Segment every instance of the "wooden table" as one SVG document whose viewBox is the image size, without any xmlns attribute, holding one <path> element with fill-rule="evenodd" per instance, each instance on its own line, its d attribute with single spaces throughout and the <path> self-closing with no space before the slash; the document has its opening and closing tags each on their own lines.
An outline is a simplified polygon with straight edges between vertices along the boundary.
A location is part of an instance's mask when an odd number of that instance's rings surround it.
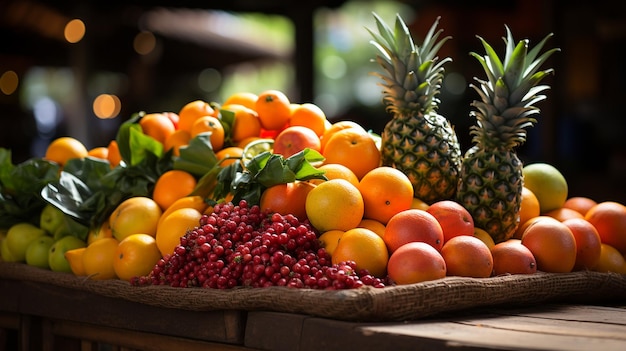
<svg viewBox="0 0 626 351">
<path fill-rule="evenodd" d="M 554 303 L 534 306 L 499 306 L 438 315 L 410 322 L 360 323 L 341 321 L 296 314 L 261 311 L 224 311 L 198 312 L 161 308 L 42 283 L 12 280 L 0 280 L 0 350 L 98 350 L 99 345 L 106 345 L 115 350 L 285 350 L 294 351 L 323 350 L 495 350 L 626 350 L 626 304 L 622 301 L 601 305 L 558 304 Z"/>
</svg>

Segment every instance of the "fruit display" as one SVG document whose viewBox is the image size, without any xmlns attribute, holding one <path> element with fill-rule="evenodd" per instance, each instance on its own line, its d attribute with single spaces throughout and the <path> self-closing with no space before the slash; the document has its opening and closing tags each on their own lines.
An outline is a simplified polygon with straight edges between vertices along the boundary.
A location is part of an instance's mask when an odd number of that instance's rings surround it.
<svg viewBox="0 0 626 351">
<path fill-rule="evenodd" d="M 306 289 L 354 289 L 364 287 L 381 289 L 456 276 L 470 279 L 541 272 L 564 273 L 585 270 L 626 274 L 626 205 L 613 201 L 600 201 L 567 192 L 567 181 L 558 169 L 547 163 L 522 164 L 514 149 L 526 141 L 526 129 L 539 122 L 533 118 L 548 86 L 538 84 L 553 70 L 540 67 L 558 48 L 541 52 L 550 35 L 530 50 L 527 39 L 516 43 L 507 27 L 503 57 L 482 38 L 485 55 L 474 54 L 488 77 L 473 87 L 480 99 L 473 103 L 476 125 L 471 129 L 474 145 L 463 155 L 452 124 L 436 112 L 445 65 L 451 58 L 437 59 L 437 52 L 447 40 L 434 22 L 421 45 L 415 44 L 405 23 L 398 16 L 393 30 L 375 15 L 378 32 L 370 30 L 377 53 L 384 104 L 391 116 L 380 135 L 350 120 L 331 121 L 314 102 L 293 103 L 283 91 L 237 92 L 221 102 L 194 100 L 172 111 L 136 113 L 121 125 L 114 140 L 90 151 L 75 138 L 63 137 L 50 143 L 45 156 L 13 165 L 10 150 L 0 149 L 0 217 L 2 262 L 16 262 L 96 280 L 122 280 L 133 286 L 164 285 L 175 287 L 224 289 L 278 286 Z"/>
</svg>

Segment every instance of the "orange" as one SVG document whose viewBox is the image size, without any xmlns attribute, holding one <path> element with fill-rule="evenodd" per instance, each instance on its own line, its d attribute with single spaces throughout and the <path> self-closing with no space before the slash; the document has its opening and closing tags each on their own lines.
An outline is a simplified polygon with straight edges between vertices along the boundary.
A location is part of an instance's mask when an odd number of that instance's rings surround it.
<svg viewBox="0 0 626 351">
<path fill-rule="evenodd" d="M 513 237 L 511 238 L 518 239 L 522 240 L 521 239 L 525 230 L 533 223 L 538 220 L 545 219 L 555 220 L 558 221 L 553 217 L 542 215 L 534 217 L 533 217 L 523 223 L 520 223 Z"/>
<path fill-rule="evenodd" d="M 392 167 L 382 166 L 373 169 L 365 174 L 360 180 L 358 188 L 363 197 L 364 203 L 364 217 L 377 220 L 385 225 L 391 217 L 400 212 L 411 208 L 413 197 L 413 187 L 408 177 L 401 171 Z"/>
<path fill-rule="evenodd" d="M 174 211 L 165 218 L 158 226 L 156 236 L 156 243 L 162 256 L 171 255 L 176 247 L 180 244 L 180 238 L 185 235 L 187 231 L 196 228 L 199 224 L 202 213 L 193 208 L 182 208 Z"/>
<path fill-rule="evenodd" d="M 493 260 L 493 275 L 498 276 L 508 274 L 534 274 L 537 270 L 537 263 L 535 258 L 531 251 L 525 246 L 521 244 L 521 240 L 517 239 L 509 239 L 495 245 L 491 249 Z"/>
<path fill-rule="evenodd" d="M 253 110 L 255 109 L 255 105 L 258 98 L 258 96 L 251 92 L 244 91 L 240 92 L 236 92 L 227 97 L 222 106 L 231 105 L 241 105 Z"/>
<path fill-rule="evenodd" d="M 359 180 L 354 173 L 347 167 L 343 165 L 339 164 L 333 164 L 327 163 L 318 167 L 317 166 L 318 170 L 323 170 L 325 175 L 328 180 L 333 179 L 343 179 L 347 180 L 354 185 L 358 187 Z M 316 184 L 323 182 L 323 180 L 314 179 L 309 181 Z"/>
<path fill-rule="evenodd" d="M 357 227 L 369 229 L 376 233 L 377 234 L 382 237 L 384 236 L 385 228 L 385 224 L 373 219 L 363 218 L 359 224 L 358 223 Z"/>
<path fill-rule="evenodd" d="M 317 186 L 307 182 L 296 181 L 288 183 L 275 185 L 266 189 L 261 196 L 260 201 L 260 206 L 261 210 L 271 213 L 277 212 L 283 215 L 292 214 L 301 220 L 307 219 L 306 204 L 307 195 Z"/>
<path fill-rule="evenodd" d="M 336 248 L 341 237 L 345 232 L 341 230 L 330 230 L 320 235 L 318 239 L 321 245 L 325 250 L 328 254 L 332 256 L 335 249 Z"/>
<path fill-rule="evenodd" d="M 234 119 L 230 136 L 233 142 L 238 142 L 250 137 L 259 137 L 261 132 L 261 122 L 256 111 L 242 105 L 228 105 L 223 107 L 223 109 L 234 111 Z"/>
<path fill-rule="evenodd" d="M 401 246 L 390 255 L 387 266 L 388 278 L 395 284 L 401 285 L 412 284 L 444 278 L 447 272 L 445 260 L 440 252 L 427 243 L 421 242 L 411 242 Z"/>
<path fill-rule="evenodd" d="M 64 252 L 64 257 L 68 262 L 72 273 L 77 276 L 85 276 L 86 274 L 83 261 L 83 255 L 87 247 L 80 247 L 82 248 L 72 249 Z"/>
<path fill-rule="evenodd" d="M 62 167 L 66 164 L 69 159 L 82 158 L 88 156 L 88 151 L 82 142 L 72 137 L 59 137 L 51 142 L 48 146 L 45 153 L 44 159 L 55 162 Z"/>
<path fill-rule="evenodd" d="M 90 279 L 99 280 L 116 279 L 117 277 L 114 267 L 115 256 L 119 241 L 114 238 L 103 238 L 105 239 L 98 240 L 87 246 L 82 255 L 85 275 L 89 276 Z"/>
<path fill-rule="evenodd" d="M 326 127 L 324 133 L 320 136 L 321 146 L 322 152 L 326 144 L 335 133 L 341 130 L 351 128 L 355 128 L 365 134 L 367 132 L 361 125 L 356 122 L 348 120 L 342 120 L 331 124 L 331 125 Z"/>
<path fill-rule="evenodd" d="M 411 206 L 411 208 L 416 209 L 426 210 L 428 209 L 430 205 L 424 201 L 420 199 L 416 198 L 413 198 Z"/>
<path fill-rule="evenodd" d="M 149 136 L 158 141 L 162 144 L 166 141 L 169 136 L 175 132 L 176 128 L 174 124 L 171 119 L 164 114 L 159 113 L 145 114 L 139 121 L 139 123 L 142 129 L 143 133 Z"/>
<path fill-rule="evenodd" d="M 567 198 L 568 192 L 568 185 L 566 180 L 562 173 L 555 167 L 546 163 L 534 163 L 524 166 L 522 172 L 524 179 L 524 186 L 531 190 L 538 199 L 540 206 L 540 212 L 543 214 L 549 211 L 562 207 Z"/>
<path fill-rule="evenodd" d="M 337 229 L 346 231 L 356 227 L 360 222 L 363 217 L 364 209 L 364 204 L 362 196 L 357 187 L 346 180 L 342 179 L 333 179 L 320 184 L 310 191 L 306 198 L 305 207 L 306 213 L 310 222 L 315 228 L 321 232 Z"/>
<path fill-rule="evenodd" d="M 575 196 L 567 199 L 563 205 L 563 207 L 572 209 L 577 211 L 585 216 L 589 209 L 598 204 L 597 202 L 591 198 L 579 196 Z"/>
<path fill-rule="evenodd" d="M 184 105 L 181 109 L 178 114 L 179 118 L 178 127 L 179 130 L 184 130 L 190 133 L 193 125 L 197 119 L 206 116 L 212 116 L 216 117 L 217 113 L 207 102 L 200 100 L 195 100 Z"/>
<path fill-rule="evenodd" d="M 568 227 L 558 220 L 545 218 L 532 222 L 524 232 L 521 241 L 523 245 L 529 248 L 537 262 L 537 269 L 545 272 L 558 273 L 564 273 L 573 271 L 576 260 L 576 241 L 572 232 Z"/>
<path fill-rule="evenodd" d="M 113 266 L 115 272 L 118 277 L 123 280 L 129 281 L 134 277 L 146 276 L 153 269 L 157 262 L 162 257 L 158 248 L 154 237 L 146 234 L 139 233 L 128 236 L 118 244 L 114 257 Z"/>
<path fill-rule="evenodd" d="M 108 149 L 107 158 L 112 168 L 116 167 L 117 166 L 121 163 L 122 159 L 119 148 L 119 146 L 116 140 L 111 140 L 108 145 Z"/>
<path fill-rule="evenodd" d="M 195 177 L 186 171 L 174 169 L 167 171 L 160 176 L 155 183 L 152 197 L 162 210 L 166 209 L 177 200 L 190 194 L 194 189 L 197 184 Z"/>
<path fill-rule="evenodd" d="M 626 206 L 620 203 L 612 201 L 605 201 L 599 203 L 588 211 L 585 216 L 585 219 L 589 221 L 597 230 L 601 238 L 602 242 L 611 245 L 623 254 L 626 254 Z"/>
<path fill-rule="evenodd" d="M 598 261 L 592 270 L 594 271 L 606 273 L 609 272 L 613 272 L 622 274 L 626 274 L 626 259 L 617 249 L 612 246 L 608 244 L 602 243 L 601 246 L 601 252 L 600 257 Z"/>
<path fill-rule="evenodd" d="M 473 236 L 474 232 L 474 222 L 470 212 L 460 204 L 452 200 L 442 200 L 431 204 L 426 211 L 435 217 L 441 226 L 444 234 L 444 243 L 457 236 Z"/>
<path fill-rule="evenodd" d="M 112 230 L 110 226 L 109 220 L 107 219 L 99 226 L 94 228 L 90 228 L 88 232 L 87 241 L 88 245 L 92 243 L 97 240 L 104 238 L 108 238 L 113 237 Z"/>
<path fill-rule="evenodd" d="M 88 151 L 88 156 L 94 157 L 99 159 L 106 160 L 108 159 L 108 148 L 106 147 L 95 147 L 89 150 Z"/>
<path fill-rule="evenodd" d="M 191 133 L 185 130 L 177 130 L 169 136 L 164 143 L 164 151 L 168 151 L 173 148 L 173 154 L 180 157 L 180 147 L 188 145 L 191 139 Z"/>
<path fill-rule="evenodd" d="M 538 199 L 535 195 L 531 190 L 524 186 L 522 189 L 520 206 L 519 215 L 520 218 L 518 227 L 514 236 L 515 237 L 521 238 L 521 234 L 520 227 L 527 221 L 532 218 L 540 215 L 540 207 Z"/>
<path fill-rule="evenodd" d="M 549 216 L 554 218 L 562 222 L 568 219 L 573 218 L 578 218 L 583 219 L 584 217 L 582 214 L 575 210 L 563 207 L 549 211 L 545 213 L 545 216 Z"/>
<path fill-rule="evenodd" d="M 393 252 L 403 245 L 410 242 L 424 242 L 432 246 L 439 252 L 443 245 L 444 237 L 442 228 L 436 218 L 429 213 L 425 211 L 417 209 L 410 209 L 401 212 L 393 216 L 386 225 L 385 232 L 383 238 L 390 252 Z"/>
<path fill-rule="evenodd" d="M 257 112 L 263 128 L 270 131 L 282 129 L 288 122 L 291 115 L 291 104 L 287 96 L 282 91 L 270 89 L 259 94 L 255 104 L 254 110 Z"/>
<path fill-rule="evenodd" d="M 224 144 L 225 132 L 224 128 L 222 124 L 218 118 L 213 116 L 204 116 L 197 119 L 193 124 L 191 128 L 190 134 L 192 139 L 198 135 L 202 133 L 210 132 L 210 140 L 213 150 L 216 151 L 220 150 Z"/>
<path fill-rule="evenodd" d="M 386 269 L 389 257 L 386 245 L 382 238 L 371 230 L 364 228 L 354 228 L 344 232 L 331 256 L 333 264 L 337 264 L 342 262 L 355 261 L 357 271 L 366 270 L 375 277 L 384 277 L 386 273 Z"/>
<path fill-rule="evenodd" d="M 325 114 L 320 107 L 312 103 L 303 103 L 296 106 L 292 111 L 289 122 L 290 126 L 304 126 L 314 131 L 318 137 L 321 137 L 324 133 L 326 129 L 326 123 L 327 119 Z"/>
<path fill-rule="evenodd" d="M 216 156 L 219 161 L 224 160 L 220 164 L 220 166 L 225 167 L 231 164 L 237 162 L 235 161 L 240 160 L 243 154 L 243 149 L 235 146 L 230 146 L 232 147 L 227 147 L 220 150 L 216 152 Z"/>
<path fill-rule="evenodd" d="M 119 241 L 123 240 L 126 236 L 137 233 L 143 233 L 155 236 L 158 222 L 162 214 L 161 208 L 157 202 L 150 198 L 141 196 L 139 197 L 131 197 L 121 202 L 110 215 L 109 220 L 112 236 Z"/>
<path fill-rule="evenodd" d="M 601 251 L 601 239 L 597 231 L 594 226 L 583 218 L 571 218 L 562 222 L 573 232 L 575 238 L 577 251 L 576 256 L 576 262 L 574 266 L 574 270 L 583 270 L 592 269 L 596 264 L 600 257 Z"/>
<path fill-rule="evenodd" d="M 473 235 L 483 241 L 490 249 L 494 247 L 495 243 L 493 239 L 489 233 L 482 229 L 475 226 Z"/>
<path fill-rule="evenodd" d="M 196 195 L 190 195 L 178 199 L 168 207 L 163 212 L 157 224 L 158 225 L 170 214 L 176 210 L 183 208 L 192 208 L 202 213 L 206 210 L 209 206 L 203 197 Z"/>
<path fill-rule="evenodd" d="M 480 239 L 471 235 L 461 235 L 453 237 L 446 241 L 441 250 L 441 254 L 446 263 L 447 275 L 451 276 L 455 276 L 479 278 L 486 278 L 492 276 L 493 266 L 493 258 L 489 247 Z"/>
<path fill-rule="evenodd" d="M 337 132 L 330 138 L 323 149 L 322 154 L 325 158 L 325 163 L 339 163 L 351 169 L 360 180 L 366 173 L 367 173 L 380 165 L 381 155 L 373 138 L 368 134 L 353 128 L 348 128 Z"/>
</svg>

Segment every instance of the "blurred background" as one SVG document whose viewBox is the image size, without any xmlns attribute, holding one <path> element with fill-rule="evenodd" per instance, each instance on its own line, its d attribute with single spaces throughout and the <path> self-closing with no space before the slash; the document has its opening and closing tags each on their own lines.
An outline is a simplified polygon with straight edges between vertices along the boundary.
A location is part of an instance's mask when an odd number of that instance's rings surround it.
<svg viewBox="0 0 626 351">
<path fill-rule="evenodd" d="M 331 121 L 354 120 L 379 134 L 390 117 L 383 108 L 378 80 L 369 73 L 379 69 L 371 60 L 376 53 L 366 28 L 375 28 L 372 11 L 392 25 L 397 13 L 407 22 L 418 44 L 438 15 L 444 34 L 452 36 L 439 53 L 454 59 L 446 68 L 439 111 L 455 126 L 464 151 L 471 146 L 469 127 L 475 122 L 469 115 L 471 101 L 478 96 L 468 87 L 475 77 L 483 77 L 481 66 L 468 52 L 483 52 L 476 34 L 488 40 L 500 54 L 504 49 L 505 24 L 510 27 L 516 40 L 529 38 L 532 46 L 549 33 L 555 33 L 547 47 L 559 47 L 562 51 L 552 56 L 545 67 L 554 67 L 556 73 L 544 82 L 553 86 L 542 103 L 538 125 L 528 130 L 528 142 L 517 150 L 524 163 L 549 162 L 561 170 L 570 184 L 570 196 L 587 196 L 599 201 L 610 200 L 626 202 L 626 120 L 620 107 L 626 96 L 626 1 L 499 0 L 438 0 L 373 1 L 365 0 L 312 0 L 296 4 L 290 0 L 158 1 L 1 0 L 0 5 L 0 147 L 11 149 L 14 163 L 43 155 L 50 140 L 66 134 L 80 139 L 88 148 L 108 145 L 120 124 L 136 112 L 178 112 L 185 103 L 198 99 L 221 102 L 236 91 L 261 92 L 266 89 L 282 89 L 293 102 L 314 102 L 321 107 Z"/>
</svg>

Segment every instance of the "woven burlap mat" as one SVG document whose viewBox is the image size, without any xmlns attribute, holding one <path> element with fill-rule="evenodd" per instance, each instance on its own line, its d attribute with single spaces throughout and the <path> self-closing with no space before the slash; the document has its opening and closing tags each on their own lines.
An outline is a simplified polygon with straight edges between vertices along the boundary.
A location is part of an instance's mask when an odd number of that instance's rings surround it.
<svg viewBox="0 0 626 351">
<path fill-rule="evenodd" d="M 603 302 L 613 300 L 626 301 L 626 275 L 585 271 L 569 273 L 538 273 L 530 275 L 511 275 L 480 279 L 455 277 L 408 285 L 379 288 L 368 287 L 356 289 L 333 291 L 279 287 L 263 288 L 237 288 L 229 290 L 194 288 L 175 288 L 164 286 L 135 287 L 124 281 L 117 280 L 97 281 L 64 273 L 53 272 L 18 263 L 0 262 L 0 279 L 39 282 L 159 307 L 198 311 L 221 310 L 258 310 L 297 313 L 348 321 L 397 321 L 418 319 L 438 313 L 505 304 L 522 305 L 536 304 L 548 301 Z"/>
</svg>

